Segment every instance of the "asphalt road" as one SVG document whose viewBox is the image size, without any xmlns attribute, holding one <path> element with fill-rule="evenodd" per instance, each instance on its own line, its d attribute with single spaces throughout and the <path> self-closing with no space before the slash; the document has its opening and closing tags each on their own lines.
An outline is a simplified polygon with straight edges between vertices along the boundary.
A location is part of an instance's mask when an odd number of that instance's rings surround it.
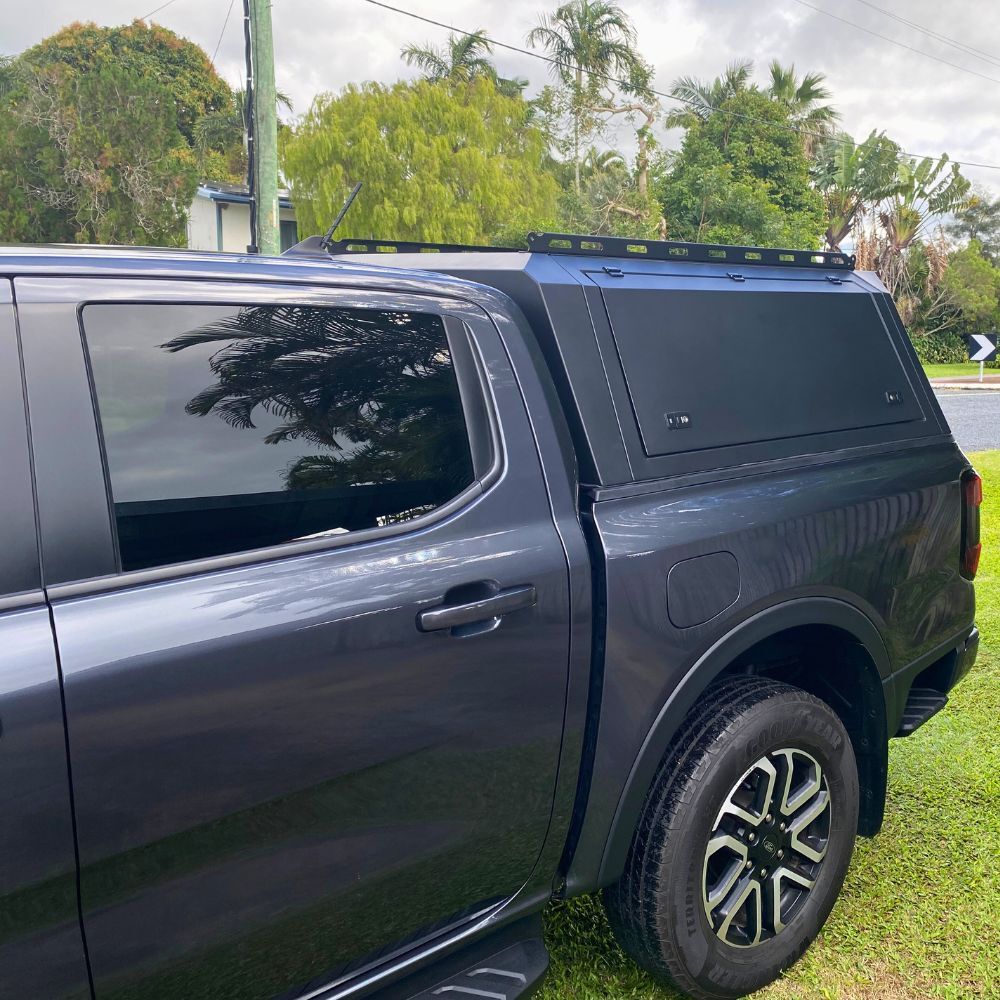
<svg viewBox="0 0 1000 1000">
<path fill-rule="evenodd" d="M 959 390 L 950 392 L 938 392 L 937 396 L 945 416 L 960 447 L 966 452 L 1000 448 L 1000 391 L 990 390 L 979 392 L 971 390 Z"/>
</svg>

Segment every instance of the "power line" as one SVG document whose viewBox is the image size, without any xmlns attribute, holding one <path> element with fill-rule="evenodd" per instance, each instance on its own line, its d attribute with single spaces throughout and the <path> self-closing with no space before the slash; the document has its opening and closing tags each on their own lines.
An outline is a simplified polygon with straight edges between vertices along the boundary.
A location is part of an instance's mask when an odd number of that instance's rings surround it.
<svg viewBox="0 0 1000 1000">
<path fill-rule="evenodd" d="M 734 118 L 825 141 L 835 141 L 846 145 L 846 140 L 792 125 L 778 123 L 733 111 L 722 109 L 722 113 Z M 469 37 L 474 33 L 412 11 L 397 7 L 381 0 L 362 0 L 371 5 L 440 28 Z M 543 61 L 558 68 L 575 70 L 576 67 L 542 53 L 486 36 L 490 45 Z M 699 107 L 697 102 L 650 88 L 650 92 L 658 97 L 693 107 Z M 629 86 L 628 81 L 592 70 L 584 70 L 589 76 L 624 87 Z M 949 162 L 964 166 L 985 169 L 1000 170 L 1000 164 L 982 163 L 971 161 L 949 159 Z M 926 159 L 938 159 L 935 157 L 900 150 L 899 158 Z"/>
<path fill-rule="evenodd" d="M 170 6 L 178 0 L 166 0 L 166 2 L 157 7 L 148 13 L 138 18 L 141 20 L 146 20 L 155 14 Z"/>
<path fill-rule="evenodd" d="M 213 66 L 218 53 L 231 15 L 235 0 L 230 0 L 228 10 L 214 50 L 211 59 Z"/>
<path fill-rule="evenodd" d="M 917 31 L 927 36 L 973 56 L 994 64 L 1000 67 L 1000 58 L 985 51 L 974 47 L 919 23 L 906 18 L 867 0 L 857 0 L 855 1 Z"/>
<path fill-rule="evenodd" d="M 1000 78 L 996 78 L 942 58 L 881 33 L 809 3 L 805 0 L 794 0 L 794 2 L 815 12 L 850 26 L 858 30 L 902 48 L 966 73 L 994 83 L 1000 84 Z"/>
</svg>

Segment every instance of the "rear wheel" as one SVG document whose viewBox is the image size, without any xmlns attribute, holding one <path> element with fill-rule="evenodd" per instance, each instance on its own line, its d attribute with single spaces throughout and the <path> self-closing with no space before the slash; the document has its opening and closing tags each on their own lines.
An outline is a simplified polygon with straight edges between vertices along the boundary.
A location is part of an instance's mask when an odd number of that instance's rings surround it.
<svg viewBox="0 0 1000 1000">
<path fill-rule="evenodd" d="M 650 790 L 621 880 L 604 893 L 612 925 L 624 949 L 649 971 L 695 997 L 717 999 L 741 997 L 769 983 L 801 956 L 823 925 L 839 893 L 852 854 L 857 825 L 859 795 L 857 771 L 850 738 L 830 706 L 797 688 L 760 678 L 736 678 L 712 686 L 676 738 Z"/>
</svg>

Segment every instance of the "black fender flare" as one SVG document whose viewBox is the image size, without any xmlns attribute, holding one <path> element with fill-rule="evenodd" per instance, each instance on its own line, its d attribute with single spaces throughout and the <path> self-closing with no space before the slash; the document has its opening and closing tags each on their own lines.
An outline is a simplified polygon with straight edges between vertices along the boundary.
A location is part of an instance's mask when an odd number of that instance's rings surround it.
<svg viewBox="0 0 1000 1000">
<path fill-rule="evenodd" d="M 601 862 L 599 885 L 609 885 L 621 875 L 640 814 L 659 765 L 683 720 L 704 690 L 741 654 L 759 642 L 787 629 L 807 625 L 830 625 L 852 635 L 870 655 L 884 685 L 891 677 L 891 662 L 880 632 L 869 616 L 847 601 L 827 597 L 805 597 L 791 600 L 765 609 L 751 616 L 713 643 L 695 662 L 664 704 L 643 742 L 619 799 Z"/>
</svg>

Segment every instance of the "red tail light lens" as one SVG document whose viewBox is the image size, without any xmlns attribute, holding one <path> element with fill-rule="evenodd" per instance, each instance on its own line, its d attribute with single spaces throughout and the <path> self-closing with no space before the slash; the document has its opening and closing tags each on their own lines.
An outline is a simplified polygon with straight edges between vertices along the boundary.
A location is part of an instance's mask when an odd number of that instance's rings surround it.
<svg viewBox="0 0 1000 1000">
<path fill-rule="evenodd" d="M 980 540 L 980 510 L 983 497 L 981 477 L 971 468 L 962 476 L 962 550 L 961 567 L 962 575 L 971 580 L 977 573 L 982 547 Z"/>
</svg>

